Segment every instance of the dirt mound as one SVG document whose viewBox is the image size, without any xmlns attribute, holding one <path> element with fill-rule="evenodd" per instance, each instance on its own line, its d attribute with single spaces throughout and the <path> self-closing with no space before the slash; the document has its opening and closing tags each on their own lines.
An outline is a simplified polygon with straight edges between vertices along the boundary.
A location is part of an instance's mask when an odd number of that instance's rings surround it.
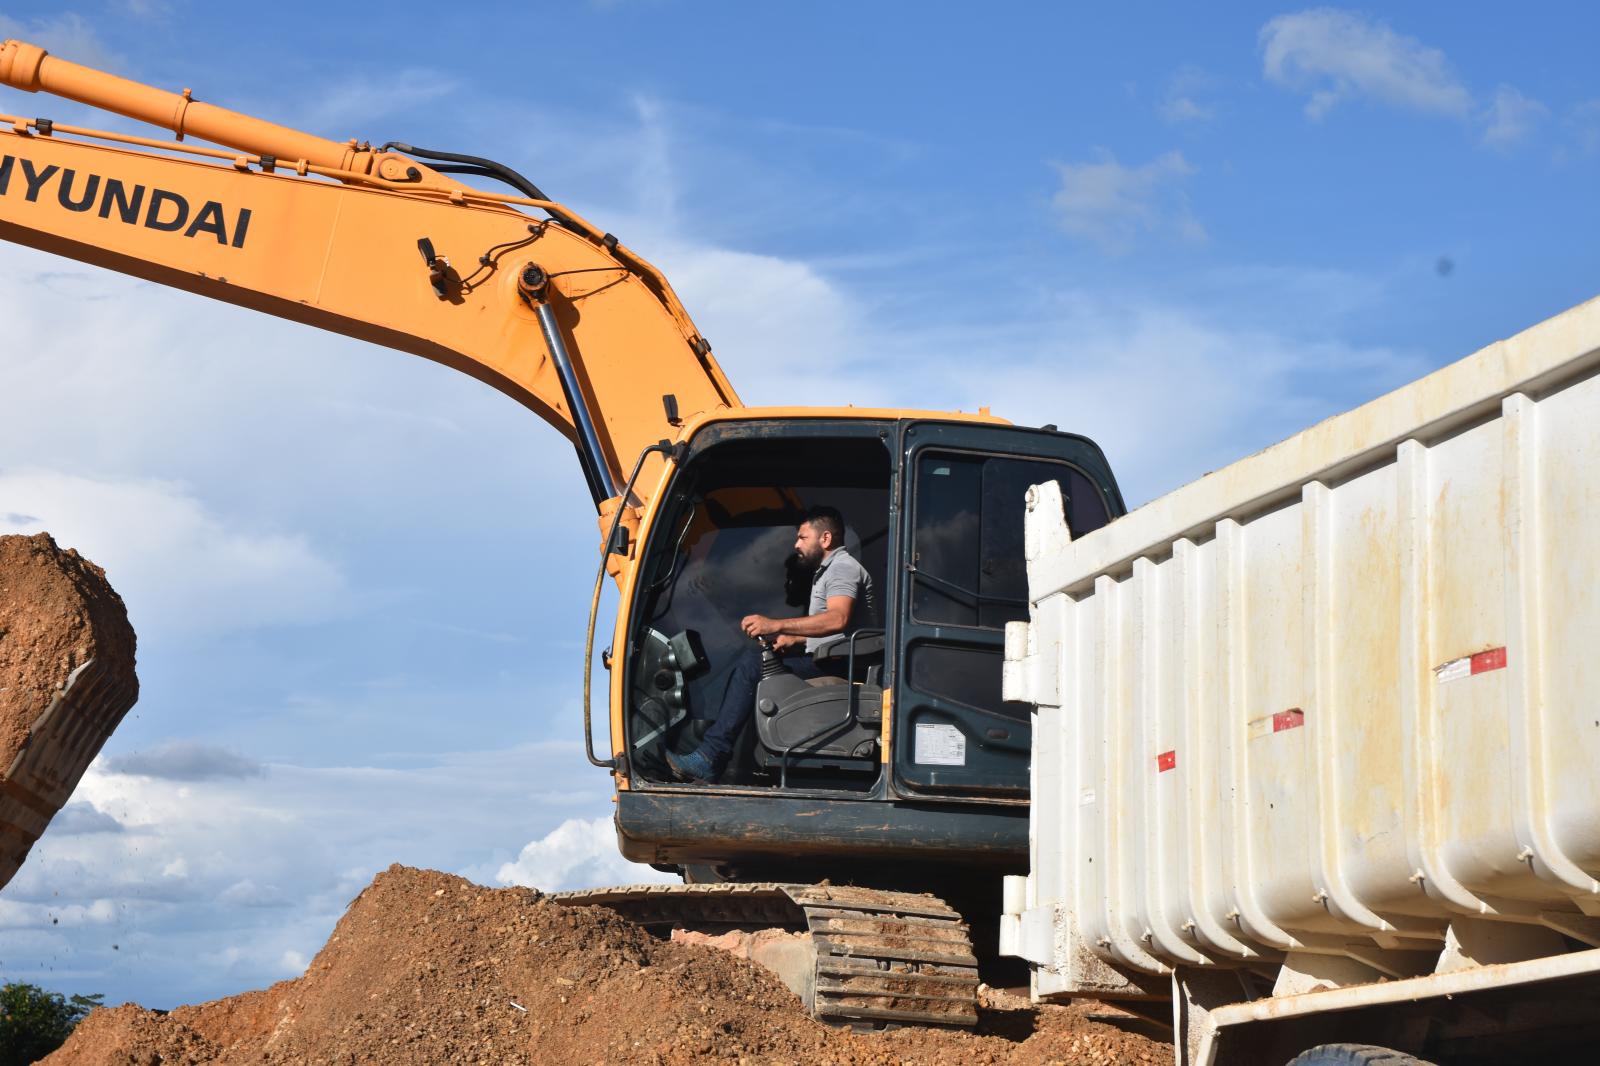
<svg viewBox="0 0 1600 1066">
<path fill-rule="evenodd" d="M 99 567 L 72 550 L 61 550 L 47 533 L 30 536 L 0 536 L 0 786 L 0 887 L 6 883 L 136 698 L 135 637 L 123 603 Z"/>
<path fill-rule="evenodd" d="M 72 1060 L 126 1066 L 152 1066 L 159 1063 L 197 1063 L 214 1061 L 218 1052 L 216 1046 L 186 1027 L 169 1024 L 162 1014 L 130 1005 L 95 1010 L 77 1026 L 71 1039 L 71 1046 L 82 1048 L 84 1057 Z M 64 1053 L 64 1049 L 40 1061 L 53 1063 Z"/>
<path fill-rule="evenodd" d="M 987 1011 L 979 1034 L 904 1030 L 881 1034 L 851 1034 L 823 1027 L 808 1018 L 798 1000 L 769 972 L 710 947 L 658 940 L 606 909 L 562 907 L 527 889 L 485 889 L 454 876 L 396 866 L 383 873 L 353 902 L 303 976 L 268 989 L 159 1015 L 132 1006 L 94 1011 L 63 1048 L 44 1061 L 52 1066 L 171 1065 L 262 1063 L 774 1063 L 927 1064 L 1170 1063 L 1164 1045 L 1093 1021 L 1073 1009 Z"/>
</svg>

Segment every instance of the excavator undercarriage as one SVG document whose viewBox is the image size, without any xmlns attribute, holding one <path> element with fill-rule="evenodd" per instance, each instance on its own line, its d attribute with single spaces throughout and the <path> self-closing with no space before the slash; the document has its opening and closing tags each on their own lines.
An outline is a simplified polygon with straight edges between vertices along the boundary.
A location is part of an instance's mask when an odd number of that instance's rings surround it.
<svg viewBox="0 0 1600 1066">
<path fill-rule="evenodd" d="M 765 883 L 646 885 L 554 893 L 547 898 L 566 905 L 606 907 L 660 935 L 694 932 L 716 937 L 734 931 L 784 930 L 797 936 L 756 942 L 742 954 L 774 971 L 818 1019 L 830 1024 L 868 1030 L 896 1025 L 974 1026 L 979 973 L 967 926 L 956 911 L 933 896 L 844 886 Z"/>
</svg>

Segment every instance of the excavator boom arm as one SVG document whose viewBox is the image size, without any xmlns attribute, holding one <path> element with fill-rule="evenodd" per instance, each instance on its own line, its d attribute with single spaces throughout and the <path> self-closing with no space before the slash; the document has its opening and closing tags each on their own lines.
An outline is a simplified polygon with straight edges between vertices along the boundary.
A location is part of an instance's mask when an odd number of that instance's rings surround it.
<svg viewBox="0 0 1600 1066">
<path fill-rule="evenodd" d="M 734 392 L 667 283 L 654 268 L 559 204 L 472 189 L 410 158 L 354 142 L 340 144 L 192 100 L 63 61 L 19 41 L 0 44 L 0 85 L 61 96 L 225 146 L 222 151 L 0 114 L 0 238 L 433 359 L 486 382 L 539 414 L 577 443 L 597 502 L 614 494 L 643 448 L 675 433 L 673 426 L 697 412 L 739 404 Z"/>
</svg>

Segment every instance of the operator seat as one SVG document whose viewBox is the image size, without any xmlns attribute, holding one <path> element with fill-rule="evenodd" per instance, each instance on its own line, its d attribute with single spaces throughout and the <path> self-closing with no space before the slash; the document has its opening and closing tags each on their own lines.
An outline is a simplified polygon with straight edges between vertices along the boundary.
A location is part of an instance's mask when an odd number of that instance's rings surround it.
<svg viewBox="0 0 1600 1066">
<path fill-rule="evenodd" d="M 757 763 L 768 768 L 806 768 L 848 770 L 875 769 L 882 724 L 882 664 L 884 640 L 880 630 L 860 630 L 855 636 L 854 679 L 825 677 L 808 682 L 789 672 L 772 652 L 763 653 L 763 676 L 757 688 L 755 722 L 758 742 L 755 753 Z M 849 639 L 839 642 L 818 656 L 817 662 L 849 660 Z"/>
</svg>

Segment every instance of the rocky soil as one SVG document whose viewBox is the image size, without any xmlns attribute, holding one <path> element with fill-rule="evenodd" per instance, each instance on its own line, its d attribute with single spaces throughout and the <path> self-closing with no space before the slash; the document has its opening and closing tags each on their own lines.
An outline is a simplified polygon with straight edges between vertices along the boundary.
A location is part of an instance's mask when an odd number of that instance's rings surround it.
<svg viewBox="0 0 1600 1066">
<path fill-rule="evenodd" d="M 797 998 L 764 969 L 709 946 L 659 940 L 605 909 L 563 907 L 528 889 L 487 889 L 450 875 L 395 866 L 380 874 L 351 905 L 303 976 L 265 989 L 164 1014 L 129 1005 L 92 1012 L 64 1047 L 44 1061 L 53 1066 L 195 1066 L 199 1064 L 493 1063 L 498 1064 L 682 1063 L 997 1064 L 1109 1064 L 1172 1063 L 1167 1045 L 1090 1016 L 1109 1012 L 1095 1005 L 1033 1009 L 1017 998 L 990 994 L 977 1033 L 907 1030 L 857 1035 L 820 1026 L 806 1015 Z"/>
<path fill-rule="evenodd" d="M 136 696 L 135 635 L 122 600 L 108 582 L 102 569 L 72 550 L 59 548 L 47 533 L 0 536 L 0 786 L 0 879 L 0 887 L 6 883 L 48 821 Z M 97 707 L 99 714 L 92 722 L 70 722 L 67 715 L 50 727 L 62 736 L 73 735 L 70 749 L 40 761 L 45 738 L 29 734 L 76 668 L 93 658 L 103 691 L 116 690 L 118 699 Z M 20 766 L 18 756 L 30 745 L 34 747 L 33 764 Z"/>
<path fill-rule="evenodd" d="M 110 587 L 103 570 L 71 549 L 60 549 L 48 533 L 0 536 L 0 772 L 10 765 L 33 723 L 74 668 L 92 657 L 113 660 L 132 672 L 136 639 L 121 597 Z"/>
</svg>

